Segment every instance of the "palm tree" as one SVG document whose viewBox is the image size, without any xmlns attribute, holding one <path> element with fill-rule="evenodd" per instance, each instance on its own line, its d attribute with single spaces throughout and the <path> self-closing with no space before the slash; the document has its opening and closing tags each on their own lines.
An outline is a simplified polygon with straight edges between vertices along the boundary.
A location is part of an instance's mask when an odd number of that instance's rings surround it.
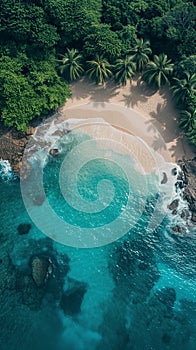
<svg viewBox="0 0 196 350">
<path fill-rule="evenodd" d="M 128 79 L 132 79 L 136 69 L 136 65 L 132 60 L 131 56 L 126 56 L 125 58 L 119 59 L 116 60 L 116 63 L 114 67 L 115 75 L 115 79 L 116 79 L 118 83 L 122 84 L 124 87 L 126 84 Z"/>
<path fill-rule="evenodd" d="M 173 79 L 174 83 L 174 84 L 171 89 L 173 96 L 176 100 L 178 104 L 183 104 L 189 97 L 190 99 L 193 98 L 195 94 L 196 96 L 196 74 L 190 74 L 189 72 L 185 72 L 185 76 L 184 79 L 180 79 L 176 78 Z"/>
<path fill-rule="evenodd" d="M 180 116 L 180 120 L 179 124 L 181 128 L 187 132 L 192 132 L 190 131 L 195 130 L 195 135 L 196 133 L 196 109 L 192 106 L 187 109 L 188 110 L 181 111 Z"/>
<path fill-rule="evenodd" d="M 140 73 L 142 71 L 149 60 L 148 54 L 149 56 L 152 52 L 151 48 L 150 47 L 150 42 L 147 40 L 144 41 L 143 39 L 136 39 L 136 43 L 134 47 L 132 48 L 131 48 L 130 52 L 132 59 L 136 64 L 137 69 Z"/>
<path fill-rule="evenodd" d="M 190 131 L 186 132 L 186 135 L 190 143 L 196 146 L 196 122 L 194 128 Z"/>
<path fill-rule="evenodd" d="M 93 60 L 87 61 L 89 68 L 86 73 L 88 74 L 91 79 L 95 80 L 97 84 L 104 84 L 105 80 L 107 80 L 111 75 L 112 77 L 112 73 L 110 69 L 111 66 L 109 62 L 102 56 L 96 55 L 95 59 Z"/>
<path fill-rule="evenodd" d="M 142 76 L 142 78 L 147 84 L 152 85 L 153 85 L 159 88 L 165 85 L 165 84 L 169 84 L 169 79 L 171 75 L 173 72 L 173 66 L 174 66 L 168 58 L 166 54 L 160 54 L 159 56 L 155 55 L 154 57 L 154 61 L 149 61 L 151 62 L 147 63 L 146 68 Z"/>
<path fill-rule="evenodd" d="M 70 81 L 76 80 L 76 79 L 80 77 L 84 70 L 81 63 L 82 57 L 79 53 L 77 49 L 67 49 L 67 53 L 66 51 L 65 55 L 61 55 L 62 57 L 62 59 L 58 61 L 62 63 L 61 64 L 59 67 L 59 70 L 62 75 L 66 75 L 64 76 Z"/>
</svg>

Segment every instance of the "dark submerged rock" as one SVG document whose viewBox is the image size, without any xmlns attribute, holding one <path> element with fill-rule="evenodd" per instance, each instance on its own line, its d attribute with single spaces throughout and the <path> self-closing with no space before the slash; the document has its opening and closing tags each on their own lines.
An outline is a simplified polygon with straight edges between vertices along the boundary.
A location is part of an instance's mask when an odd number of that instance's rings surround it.
<svg viewBox="0 0 196 350">
<path fill-rule="evenodd" d="M 186 232 L 185 230 L 186 229 L 178 225 L 177 225 L 173 227 L 172 226 L 172 231 L 178 233 L 182 234 Z"/>
<path fill-rule="evenodd" d="M 28 234 L 31 228 L 31 224 L 27 223 L 22 223 L 24 224 L 19 224 L 17 228 L 17 230 L 20 236 L 21 235 Z"/>
<path fill-rule="evenodd" d="M 42 301 L 45 295 L 45 289 L 43 288 L 38 288 L 37 286 L 30 275 L 22 274 L 21 272 L 17 272 L 19 273 L 16 273 L 16 282 L 15 291 L 19 293 L 20 295 L 21 303 L 29 307 L 29 309 L 34 310 L 32 311 L 37 311 L 40 309 Z"/>
<path fill-rule="evenodd" d="M 196 223 L 196 212 L 192 212 L 191 221 L 195 223 Z"/>
<path fill-rule="evenodd" d="M 56 148 L 52 149 L 50 149 L 49 154 L 52 156 L 57 156 L 59 153 L 58 149 Z"/>
<path fill-rule="evenodd" d="M 184 171 L 180 171 L 177 177 L 177 180 L 182 181 L 186 180 L 185 179 L 185 176 L 183 172 Z"/>
<path fill-rule="evenodd" d="M 181 213 L 181 218 L 185 219 L 185 220 L 189 218 L 190 214 L 189 216 L 189 211 L 187 209 L 183 209 Z"/>
<path fill-rule="evenodd" d="M 176 293 L 174 288 L 164 287 L 166 288 L 163 288 L 159 291 L 155 293 L 155 298 L 157 298 L 157 302 L 158 301 L 163 304 L 169 306 L 167 307 L 171 308 L 173 307 L 176 300 Z"/>
<path fill-rule="evenodd" d="M 173 168 L 171 172 L 172 175 L 175 176 L 177 175 L 177 168 Z"/>
<path fill-rule="evenodd" d="M 63 292 L 60 303 L 60 306 L 66 315 L 74 316 L 80 312 L 84 296 L 87 290 L 87 285 L 86 283 L 72 280 L 71 281 L 72 286 L 71 286 L 64 292 Z"/>
<path fill-rule="evenodd" d="M 175 185 L 176 189 L 183 189 L 184 187 L 184 182 L 180 180 L 176 182 Z"/>
<path fill-rule="evenodd" d="M 55 258 L 54 253 L 51 249 L 44 253 L 36 255 L 31 258 L 29 263 L 29 267 L 23 270 L 16 269 L 15 275 L 16 275 L 15 291 L 20 294 L 20 299 L 22 304 L 26 305 L 32 310 L 36 311 L 40 309 L 43 299 L 49 295 L 50 295 L 52 302 L 60 299 L 62 295 L 64 280 L 66 275 L 69 270 L 69 259 L 66 255 L 60 256 L 60 261 Z"/>
<path fill-rule="evenodd" d="M 163 178 L 161 182 L 161 184 L 166 184 L 168 180 L 167 175 L 164 171 L 163 173 Z"/>
<path fill-rule="evenodd" d="M 175 208 L 172 212 L 172 215 L 177 215 L 177 210 Z"/>
<path fill-rule="evenodd" d="M 168 206 L 168 209 L 172 210 L 172 211 L 177 209 L 179 204 L 179 200 L 177 199 L 173 200 Z"/>
<path fill-rule="evenodd" d="M 168 345 L 169 344 L 171 340 L 171 336 L 167 333 L 164 333 L 162 337 L 162 341 L 163 343 Z"/>
</svg>

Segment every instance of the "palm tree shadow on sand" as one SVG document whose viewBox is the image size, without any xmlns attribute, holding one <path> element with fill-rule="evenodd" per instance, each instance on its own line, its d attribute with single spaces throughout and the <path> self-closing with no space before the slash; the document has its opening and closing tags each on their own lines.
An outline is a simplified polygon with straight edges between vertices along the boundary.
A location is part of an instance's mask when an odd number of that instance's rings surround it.
<svg viewBox="0 0 196 350">
<path fill-rule="evenodd" d="M 104 106 L 104 104 L 110 102 L 110 98 L 111 99 L 118 95 L 119 93 L 118 88 L 119 90 L 119 86 L 117 86 L 113 81 L 109 81 L 101 85 L 96 85 L 94 82 L 94 88 L 90 96 L 90 101 L 97 104 L 98 103 Z"/>
<path fill-rule="evenodd" d="M 160 103 L 158 103 L 156 111 L 150 112 L 151 120 L 147 121 L 147 124 L 149 124 L 148 130 L 150 131 L 153 127 L 154 126 L 156 127 L 167 143 L 172 141 L 179 136 L 179 129 L 177 119 L 178 121 L 178 113 L 174 108 L 169 100 L 165 99 L 164 104 Z"/>
<path fill-rule="evenodd" d="M 148 128 L 147 130 L 150 132 L 155 132 L 155 129 L 159 131 L 163 138 L 163 140 L 155 136 L 155 138 L 152 146 L 155 150 L 159 150 L 168 148 L 171 153 L 172 157 L 176 159 L 181 159 L 183 154 L 188 156 L 194 154 L 194 147 L 188 144 L 187 140 L 184 134 L 180 131 L 178 123 L 178 112 L 175 108 L 170 94 L 168 90 L 164 89 L 160 93 L 164 99 L 164 103 L 158 103 L 157 110 L 150 113 L 152 119 L 146 121 Z M 165 142 L 166 143 L 171 143 L 171 145 L 166 146 Z"/>
<path fill-rule="evenodd" d="M 82 100 L 89 97 L 89 95 L 91 95 L 95 87 L 95 83 L 86 78 L 82 78 L 74 82 L 70 83 L 70 87 L 71 87 L 72 94 L 76 100 Z"/>
<path fill-rule="evenodd" d="M 142 82 L 140 78 L 138 78 L 138 77 L 133 80 L 133 84 L 131 84 L 130 89 L 130 94 L 123 94 L 123 98 L 124 97 L 121 101 L 125 104 L 125 106 L 129 108 L 130 107 L 138 106 L 138 103 L 143 103 L 147 102 L 149 97 L 153 95 L 153 94 L 157 92 L 151 88 L 149 88 L 146 84 Z"/>
<path fill-rule="evenodd" d="M 102 85 L 98 85 L 87 77 L 85 77 L 73 83 L 72 82 L 71 87 L 72 93 L 75 99 L 79 101 L 79 100 L 88 99 L 89 97 L 89 102 L 98 103 L 99 103 L 104 106 L 104 103 L 110 102 L 110 99 L 118 95 L 119 93 L 119 86 L 118 86 L 112 81 L 111 80 L 107 82 Z"/>
</svg>

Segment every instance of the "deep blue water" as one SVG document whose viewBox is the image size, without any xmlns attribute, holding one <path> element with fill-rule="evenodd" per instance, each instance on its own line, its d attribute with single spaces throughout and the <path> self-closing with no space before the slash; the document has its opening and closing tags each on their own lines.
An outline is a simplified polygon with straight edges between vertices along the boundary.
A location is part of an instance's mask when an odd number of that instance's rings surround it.
<svg viewBox="0 0 196 350">
<path fill-rule="evenodd" d="M 123 220 L 134 220 L 137 211 L 138 195 L 144 205 L 142 213 L 124 236 L 109 244 L 100 247 L 83 249 L 67 246 L 52 240 L 44 234 L 35 226 L 27 212 L 22 200 L 19 180 L 10 181 L 0 180 L 0 191 L 1 195 L 0 208 L 1 219 L 0 236 L 0 350 L 37 350 L 41 349 L 56 350 L 103 350 L 107 349 L 116 350 L 160 350 L 164 349 L 193 350 L 196 346 L 196 295 L 195 262 L 196 244 L 193 231 L 183 236 L 172 235 L 170 216 L 165 214 L 156 229 L 150 231 L 149 223 L 152 219 L 160 194 L 156 186 L 156 176 L 150 177 L 141 174 L 134 169 L 133 160 L 126 158 L 124 162 L 130 166 L 133 181 L 128 180 L 126 173 L 117 166 L 117 162 L 104 161 L 100 159 L 84 164 L 77 178 L 77 190 L 84 203 L 89 202 L 90 206 L 97 205 L 96 212 L 82 212 L 78 199 L 70 186 L 64 198 L 57 177 L 63 159 L 60 155 L 56 160 L 50 158 L 44 170 L 43 179 L 44 189 L 49 203 L 57 215 L 74 227 L 92 229 L 98 226 L 103 227 L 122 214 L 130 198 L 129 212 Z M 52 266 L 52 272 L 44 286 L 38 288 L 32 279 L 31 260 L 35 255 L 50 259 Z M 31 228 L 28 234 L 19 235 L 17 226 L 24 223 L 31 223 Z M 147 185 L 147 193 L 137 191 L 137 184 L 143 183 L 144 177 Z M 64 172 L 65 186 L 71 171 Z M 76 207 L 71 207 L 74 199 Z M 67 300 L 63 293 L 70 296 Z M 104 203 L 104 194 L 108 199 Z M 98 185 L 103 180 L 101 189 Z M 36 207 L 41 211 L 42 205 Z M 101 193 L 102 201 L 98 201 Z"/>
</svg>

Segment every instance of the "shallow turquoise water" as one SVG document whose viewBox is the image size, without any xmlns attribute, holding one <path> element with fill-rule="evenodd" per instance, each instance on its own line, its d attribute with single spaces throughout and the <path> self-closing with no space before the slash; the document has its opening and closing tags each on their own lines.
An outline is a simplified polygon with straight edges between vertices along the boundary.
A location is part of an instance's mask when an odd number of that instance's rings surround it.
<svg viewBox="0 0 196 350">
<path fill-rule="evenodd" d="M 196 243 L 193 234 L 186 237 L 173 237 L 170 233 L 170 217 L 165 217 L 156 230 L 148 230 L 160 194 L 156 189 L 156 177 L 145 177 L 147 192 L 138 192 L 134 180 L 142 183 L 144 175 L 138 173 L 134 168 L 132 159 L 125 158 L 125 162 L 130 165 L 133 182 L 130 183 L 125 172 L 114 163 L 98 159 L 83 166 L 78 176 L 77 187 L 79 195 L 83 201 L 96 205 L 96 213 L 84 212 L 78 209 L 80 204 L 75 197 L 71 186 L 65 197 L 76 202 L 76 209 L 62 196 L 60 185 L 57 179 L 63 157 L 59 156 L 56 160 L 50 159 L 44 170 L 44 187 L 49 203 L 56 214 L 74 226 L 91 229 L 98 226 L 103 227 L 122 213 L 127 204 L 129 195 L 131 199 L 130 211 L 125 220 L 133 220 L 137 208 L 138 198 L 144 202 L 144 209 L 137 221 L 123 237 L 113 243 L 97 248 L 82 249 L 65 246 L 46 237 L 32 222 L 24 206 L 20 192 L 20 185 L 18 180 L 7 182 L 1 180 L 0 185 L 1 200 L 0 205 L 1 220 L 0 233 L 1 246 L 0 283 L 0 350 L 37 350 L 41 349 L 62 350 L 120 349 L 131 350 L 151 349 L 194 350 L 196 343 L 196 297 L 195 264 Z M 41 298 L 32 287 L 26 276 L 31 276 L 30 259 L 35 255 L 51 257 L 55 267 L 51 282 L 45 287 Z M 62 292 L 79 283 L 85 285 L 86 289 L 82 299 L 80 310 L 72 314 L 61 307 Z M 17 231 L 18 224 L 31 223 L 32 227 L 27 235 L 19 235 Z M 73 309 L 78 300 L 73 298 L 70 302 Z M 105 181 L 99 189 L 100 180 Z M 71 170 L 67 169 L 67 178 Z M 104 203 L 104 193 L 107 199 Z M 98 202 L 101 194 L 102 201 Z"/>
</svg>

